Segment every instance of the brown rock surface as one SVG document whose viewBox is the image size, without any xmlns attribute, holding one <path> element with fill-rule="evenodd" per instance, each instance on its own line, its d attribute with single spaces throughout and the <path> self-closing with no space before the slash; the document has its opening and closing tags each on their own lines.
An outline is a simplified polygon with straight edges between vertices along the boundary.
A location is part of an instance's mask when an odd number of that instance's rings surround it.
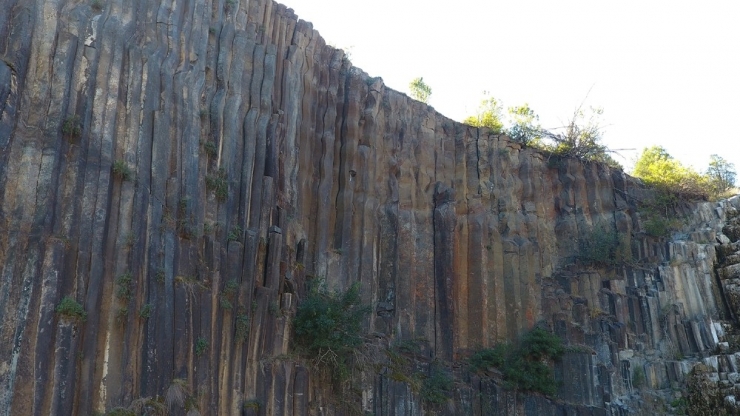
<svg viewBox="0 0 740 416">
<path fill-rule="evenodd" d="M 303 362 L 290 355 L 290 318 L 310 276 L 325 277 L 329 286 L 342 289 L 359 282 L 363 299 L 375 309 L 365 327 L 387 343 L 423 338 L 436 358 L 458 361 L 472 350 L 515 338 L 541 320 L 572 344 L 588 347 L 567 355 L 558 368 L 561 401 L 508 391 L 489 381 L 463 375 L 443 414 L 615 414 L 633 406 L 630 368 L 645 364 L 648 388 L 664 389 L 682 381 L 689 368 L 675 357 L 699 356 L 716 348 L 716 319 L 728 317 L 713 275 L 714 243 L 693 232 L 669 241 L 644 236 L 636 203 L 651 193 L 618 170 L 572 159 L 557 160 L 490 132 L 456 123 L 353 67 L 343 52 L 327 45 L 311 25 L 273 1 L 103 1 L 99 12 L 88 2 L 64 0 L 0 0 L 0 125 L 0 414 L 93 414 L 148 398 L 157 401 L 180 387 L 200 414 L 255 414 L 245 403 L 260 403 L 259 414 L 291 415 L 342 414 Z M 598 225 L 630 236 L 634 263 L 614 270 L 585 269 L 574 264 L 579 240 Z M 426 414 L 430 410 L 410 388 L 380 372 L 364 383 L 362 410 L 377 414 Z M 740 208 L 737 201 L 683 207 L 693 229 L 719 234 L 727 207 Z M 85 323 L 61 318 L 54 308 L 69 294 L 89 313 Z"/>
</svg>

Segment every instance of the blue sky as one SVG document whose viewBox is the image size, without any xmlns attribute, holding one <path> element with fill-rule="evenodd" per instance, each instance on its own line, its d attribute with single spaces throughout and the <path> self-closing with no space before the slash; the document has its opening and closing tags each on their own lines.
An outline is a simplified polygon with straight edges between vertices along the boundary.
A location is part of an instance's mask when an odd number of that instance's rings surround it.
<svg viewBox="0 0 740 416">
<path fill-rule="evenodd" d="M 625 158 L 618 160 L 627 167 L 645 146 L 661 145 L 683 163 L 703 171 L 713 152 L 740 166 L 740 76 L 740 1 L 649 1 L 545 0 L 436 2 L 413 0 L 282 0 L 303 19 L 310 21 L 328 42 L 351 51 L 352 62 L 373 76 L 381 76 L 389 87 L 406 92 L 410 80 L 421 75 L 433 89 L 430 104 L 450 118 L 461 120 L 474 112 L 485 90 L 508 106 L 526 103 L 539 115 L 543 127 L 556 127 L 565 123 L 579 105 L 603 107 L 604 140 L 612 149 L 636 149 L 619 151 Z"/>
</svg>

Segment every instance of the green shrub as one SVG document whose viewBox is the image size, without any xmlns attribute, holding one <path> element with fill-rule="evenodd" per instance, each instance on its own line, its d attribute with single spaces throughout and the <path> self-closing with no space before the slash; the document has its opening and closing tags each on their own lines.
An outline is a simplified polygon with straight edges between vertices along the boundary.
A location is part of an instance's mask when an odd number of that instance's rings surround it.
<svg viewBox="0 0 740 416">
<path fill-rule="evenodd" d="M 183 197 L 178 201 L 177 210 L 177 218 L 176 227 L 181 238 L 189 240 L 197 237 L 196 227 L 192 224 L 190 220 L 193 217 L 188 215 L 188 207 L 190 203 L 190 197 Z"/>
<path fill-rule="evenodd" d="M 215 227 L 213 223 L 207 222 L 206 221 L 203 225 L 203 234 L 206 235 L 211 234 L 214 230 Z"/>
<path fill-rule="evenodd" d="M 82 130 L 81 123 L 79 117 L 75 115 L 64 120 L 62 126 L 62 132 L 65 137 L 69 139 L 77 139 L 81 136 Z"/>
<path fill-rule="evenodd" d="M 687 411 L 688 407 L 688 401 L 687 397 L 682 397 L 675 399 L 670 403 L 671 407 L 673 407 L 676 414 L 679 415 L 685 415 Z"/>
<path fill-rule="evenodd" d="M 708 177 L 697 172 L 691 168 L 684 166 L 670 155 L 663 147 L 654 146 L 644 149 L 635 164 L 632 175 L 641 179 L 647 184 L 656 188 L 662 193 L 678 199 L 689 200 L 703 200 L 709 198 L 710 182 Z"/>
<path fill-rule="evenodd" d="M 82 305 L 70 296 L 65 296 L 57 307 L 56 311 L 60 316 L 68 318 L 77 321 L 85 322 L 87 314 Z"/>
<path fill-rule="evenodd" d="M 526 103 L 518 106 L 509 106 L 507 113 L 513 124 L 504 132 L 515 141 L 521 143 L 526 146 L 541 147 L 542 135 L 540 132 L 542 129 L 539 123 L 539 117 Z"/>
<path fill-rule="evenodd" d="M 209 141 L 204 143 L 204 148 L 206 155 L 210 158 L 217 156 L 218 151 L 217 147 L 215 143 Z"/>
<path fill-rule="evenodd" d="M 507 357 L 510 353 L 510 345 L 503 343 L 495 345 L 493 348 L 489 348 L 478 351 L 469 359 L 469 364 L 472 371 L 484 371 L 491 367 L 500 368 L 504 366 Z"/>
<path fill-rule="evenodd" d="M 503 371 L 507 382 L 515 384 L 517 388 L 530 391 L 537 391 L 547 395 L 555 395 L 557 386 L 552 371 L 547 362 L 559 359 L 566 352 L 561 339 L 557 336 L 540 328 L 535 328 L 523 337 L 520 349 Z"/>
<path fill-rule="evenodd" d="M 672 231 L 676 230 L 680 226 L 680 221 L 668 219 L 654 213 L 646 212 L 646 219 L 643 223 L 644 229 L 647 234 L 654 237 L 669 237 Z"/>
<path fill-rule="evenodd" d="M 242 228 L 238 225 L 237 225 L 228 233 L 227 237 L 227 241 L 240 241 L 242 237 L 243 232 Z"/>
<path fill-rule="evenodd" d="M 501 101 L 484 93 L 484 97 L 479 104 L 476 114 L 468 117 L 462 121 L 463 123 L 475 127 L 485 127 L 491 130 L 492 134 L 498 134 L 502 132 L 504 127 L 503 114 L 503 108 Z"/>
<path fill-rule="evenodd" d="M 620 265 L 632 260 L 629 235 L 621 235 L 614 229 L 609 230 L 607 227 L 599 226 L 594 228 L 588 233 L 579 239 L 579 251 L 577 257 L 578 261 L 584 265 L 591 266 L 611 267 Z"/>
<path fill-rule="evenodd" d="M 144 319 L 148 319 L 151 315 L 152 309 L 152 305 L 150 304 L 144 304 L 139 313 L 140 318 Z"/>
<path fill-rule="evenodd" d="M 240 343 L 245 341 L 249 333 L 250 319 L 249 315 L 245 314 L 239 314 L 236 319 L 235 326 L 235 340 Z"/>
<path fill-rule="evenodd" d="M 119 300 L 123 302 L 127 302 L 131 299 L 133 295 L 133 291 L 132 286 L 133 282 L 132 273 L 126 273 L 116 278 L 116 295 Z"/>
<path fill-rule="evenodd" d="M 362 322 L 370 311 L 370 307 L 361 305 L 358 284 L 354 284 L 345 292 L 330 292 L 324 288 L 321 281 L 315 281 L 310 286 L 307 296 L 298 306 L 294 321 L 295 339 L 295 346 L 303 353 L 316 360 L 318 364 L 330 365 L 333 374 L 340 379 L 346 378 L 349 374 L 349 366 L 353 353 L 357 351 L 364 342 L 362 334 Z"/>
<path fill-rule="evenodd" d="M 220 305 L 223 309 L 230 310 L 234 307 L 232 303 L 234 301 L 235 295 L 238 289 L 239 285 L 236 279 L 232 279 L 227 281 L 224 287 L 220 297 Z"/>
<path fill-rule="evenodd" d="M 429 374 L 423 381 L 420 393 L 422 400 L 433 405 L 440 405 L 446 402 L 451 398 L 451 394 L 453 387 L 453 379 L 449 372 L 439 363 L 435 361 L 430 365 Z"/>
<path fill-rule="evenodd" d="M 224 169 L 220 168 L 215 175 L 207 175 L 205 180 L 207 188 L 211 190 L 215 193 L 216 197 L 219 201 L 225 201 L 228 197 L 228 186 L 227 175 Z"/>
<path fill-rule="evenodd" d="M 681 196 L 677 193 L 663 186 L 657 186 L 654 196 L 651 200 L 643 202 L 640 208 L 640 214 L 643 219 L 642 223 L 645 233 L 654 237 L 664 238 L 670 236 L 670 233 L 680 228 L 681 224 L 680 219 L 670 216 L 674 213 Z"/>
<path fill-rule="evenodd" d="M 136 236 L 134 232 L 133 231 L 126 234 L 124 241 L 125 245 L 131 247 L 136 243 Z"/>
<path fill-rule="evenodd" d="M 231 279 L 225 283 L 223 293 L 230 296 L 235 294 L 239 287 L 239 282 L 235 279 Z"/>
<path fill-rule="evenodd" d="M 533 360 L 529 357 L 517 355 L 506 365 L 503 371 L 505 383 L 509 386 L 527 391 L 536 391 L 551 396 L 556 393 L 557 387 L 552 370 L 549 366 L 541 361 Z"/>
<path fill-rule="evenodd" d="M 202 355 L 208 349 L 209 345 L 208 340 L 204 337 L 200 337 L 196 340 L 195 347 L 195 353 L 198 357 Z"/>
<path fill-rule="evenodd" d="M 409 89 L 411 97 L 423 103 L 427 104 L 432 91 L 431 87 L 423 81 L 423 77 L 418 77 L 411 81 L 409 85 Z"/>
<path fill-rule="evenodd" d="M 268 312 L 273 316 L 279 316 L 281 310 L 278 301 L 271 301 L 268 306 Z"/>
<path fill-rule="evenodd" d="M 221 296 L 219 301 L 220 307 L 226 310 L 231 310 L 233 307 L 233 305 L 229 299 L 225 296 Z"/>
<path fill-rule="evenodd" d="M 185 216 L 187 213 L 187 211 L 189 203 L 189 198 L 187 197 L 182 197 L 178 202 L 178 216 L 181 217 Z"/>
<path fill-rule="evenodd" d="M 646 378 L 645 375 L 644 369 L 640 366 L 636 366 L 633 371 L 632 378 L 632 383 L 633 387 L 638 388 L 640 388 L 644 386 Z"/>
<path fill-rule="evenodd" d="M 124 181 L 130 181 L 133 177 L 133 173 L 131 169 L 123 160 L 118 160 L 113 163 L 112 170 L 114 176 Z"/>
<path fill-rule="evenodd" d="M 477 352 L 468 360 L 471 370 L 479 373 L 484 372 L 492 366 L 502 371 L 505 387 L 540 392 L 547 395 L 552 395 L 556 393 L 557 385 L 552 371 L 548 363 L 559 359 L 566 351 L 559 337 L 540 328 L 535 328 L 524 336 L 521 340 L 518 348 L 507 344 L 499 344 L 489 349 L 485 349 Z"/>
<path fill-rule="evenodd" d="M 193 416 L 195 415 L 200 416 L 201 414 L 198 408 L 198 397 L 194 396 L 195 395 L 191 395 L 186 398 L 184 405 L 184 409 L 187 413 L 186 412 L 186 416 Z"/>
<path fill-rule="evenodd" d="M 407 383 L 414 393 L 419 393 L 423 382 L 426 377 L 423 373 L 414 371 L 414 366 L 411 359 L 404 355 L 405 351 L 398 345 L 385 350 L 385 354 L 388 360 L 388 378 L 394 381 L 399 382 Z"/>
<path fill-rule="evenodd" d="M 162 268 L 158 269 L 154 276 L 157 283 L 164 284 L 165 282 L 165 273 L 164 269 L 160 269 Z"/>
<path fill-rule="evenodd" d="M 524 336 L 521 342 L 522 344 L 521 350 L 522 354 L 535 360 L 550 359 L 556 359 L 561 357 L 565 351 L 562 341 L 558 336 L 538 327 L 536 327 Z"/>
<path fill-rule="evenodd" d="M 709 165 L 705 173 L 709 183 L 710 189 L 710 195 L 712 199 L 725 199 L 730 197 L 739 191 L 734 188 L 737 175 L 734 164 L 716 154 L 710 156 Z"/>
<path fill-rule="evenodd" d="M 522 353 L 526 356 L 536 360 L 547 359 L 556 359 L 562 357 L 565 352 L 565 347 L 563 347 L 563 340 L 558 336 L 541 328 L 535 328 L 526 334 L 522 340 Z"/>
</svg>

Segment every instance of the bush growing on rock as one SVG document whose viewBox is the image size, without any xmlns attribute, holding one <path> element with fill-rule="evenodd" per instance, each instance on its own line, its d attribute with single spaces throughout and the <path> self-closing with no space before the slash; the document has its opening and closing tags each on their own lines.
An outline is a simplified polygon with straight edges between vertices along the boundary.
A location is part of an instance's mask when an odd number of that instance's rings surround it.
<svg viewBox="0 0 740 416">
<path fill-rule="evenodd" d="M 124 160 L 118 160 L 113 163 L 112 167 L 112 171 L 113 175 L 123 181 L 130 181 L 133 177 L 133 172 L 129 166 L 128 166 Z"/>
<path fill-rule="evenodd" d="M 540 328 L 535 328 L 524 336 L 521 340 L 518 348 L 508 344 L 499 344 L 493 347 L 476 352 L 469 360 L 471 370 L 480 373 L 484 373 L 492 367 L 500 370 L 503 376 L 504 385 L 508 388 L 539 392 L 548 395 L 555 395 L 557 386 L 550 363 L 560 358 L 565 351 L 562 341 L 559 337 Z"/>
<path fill-rule="evenodd" d="M 81 123 L 79 117 L 75 115 L 64 120 L 62 126 L 62 132 L 65 137 L 71 140 L 75 140 L 79 138 L 82 132 L 82 128 Z"/>
<path fill-rule="evenodd" d="M 645 372 L 642 366 L 637 365 L 632 374 L 632 386 L 637 389 L 641 388 L 645 385 L 646 379 Z"/>
<path fill-rule="evenodd" d="M 209 346 L 208 340 L 204 337 L 200 337 L 196 340 L 194 349 L 196 356 L 200 356 L 204 354 L 208 348 Z"/>
<path fill-rule="evenodd" d="M 353 355 L 358 351 L 364 341 L 362 334 L 362 322 L 366 316 L 370 312 L 370 308 L 361 304 L 359 286 L 355 283 L 347 290 L 343 292 L 326 290 L 321 281 L 315 281 L 310 286 L 307 296 L 299 305 L 293 322 L 295 333 L 295 344 L 298 350 L 314 360 L 315 364 L 328 366 L 332 371 L 333 375 L 343 379 L 349 376 L 349 365 Z"/>
<path fill-rule="evenodd" d="M 217 200 L 222 202 L 227 200 L 228 196 L 228 180 L 226 171 L 221 167 L 215 174 L 206 176 L 205 180 L 207 188 L 215 193 Z"/>
<path fill-rule="evenodd" d="M 583 264 L 589 266 L 614 267 L 625 263 L 632 260 L 629 235 L 622 235 L 613 229 L 609 230 L 604 226 L 598 226 L 579 238 L 579 252 L 577 256 L 578 261 Z"/>
<path fill-rule="evenodd" d="M 423 381 L 420 393 L 424 401 L 433 405 L 441 405 L 449 400 L 454 384 L 453 379 L 447 369 L 442 366 L 439 362 L 436 361 L 431 363 L 427 377 Z"/>
<path fill-rule="evenodd" d="M 87 314 L 82 305 L 70 296 L 65 296 L 57 307 L 56 310 L 57 313 L 62 316 L 76 321 L 80 321 L 84 322 L 86 320 Z"/>
<path fill-rule="evenodd" d="M 507 356 L 511 353 L 511 348 L 509 344 L 502 344 L 496 344 L 493 348 L 489 348 L 478 351 L 469 359 L 470 368 L 474 371 L 484 371 L 490 368 L 502 368 L 506 361 Z"/>
</svg>

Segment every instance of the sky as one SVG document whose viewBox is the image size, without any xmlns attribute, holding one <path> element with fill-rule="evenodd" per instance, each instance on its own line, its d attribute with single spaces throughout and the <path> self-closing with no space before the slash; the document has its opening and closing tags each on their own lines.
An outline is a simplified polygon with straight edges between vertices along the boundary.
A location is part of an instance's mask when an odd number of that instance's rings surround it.
<svg viewBox="0 0 740 416">
<path fill-rule="evenodd" d="M 543 128 L 554 128 L 566 124 L 577 107 L 601 107 L 604 142 L 612 149 L 622 149 L 615 158 L 629 170 L 638 154 L 647 146 L 660 145 L 684 164 L 704 172 L 711 154 L 719 154 L 740 169 L 740 32 L 740 0 L 670 1 L 529 0 L 501 1 L 457 0 L 453 2 L 406 0 L 279 0 L 294 10 L 300 18 L 311 22 L 328 42 L 351 52 L 351 62 L 372 76 L 381 76 L 388 87 L 407 93 L 410 80 L 420 76 L 433 90 L 429 103 L 439 112 L 458 121 L 474 113 L 486 90 L 507 107 L 527 103 L 539 116 Z"/>
</svg>

